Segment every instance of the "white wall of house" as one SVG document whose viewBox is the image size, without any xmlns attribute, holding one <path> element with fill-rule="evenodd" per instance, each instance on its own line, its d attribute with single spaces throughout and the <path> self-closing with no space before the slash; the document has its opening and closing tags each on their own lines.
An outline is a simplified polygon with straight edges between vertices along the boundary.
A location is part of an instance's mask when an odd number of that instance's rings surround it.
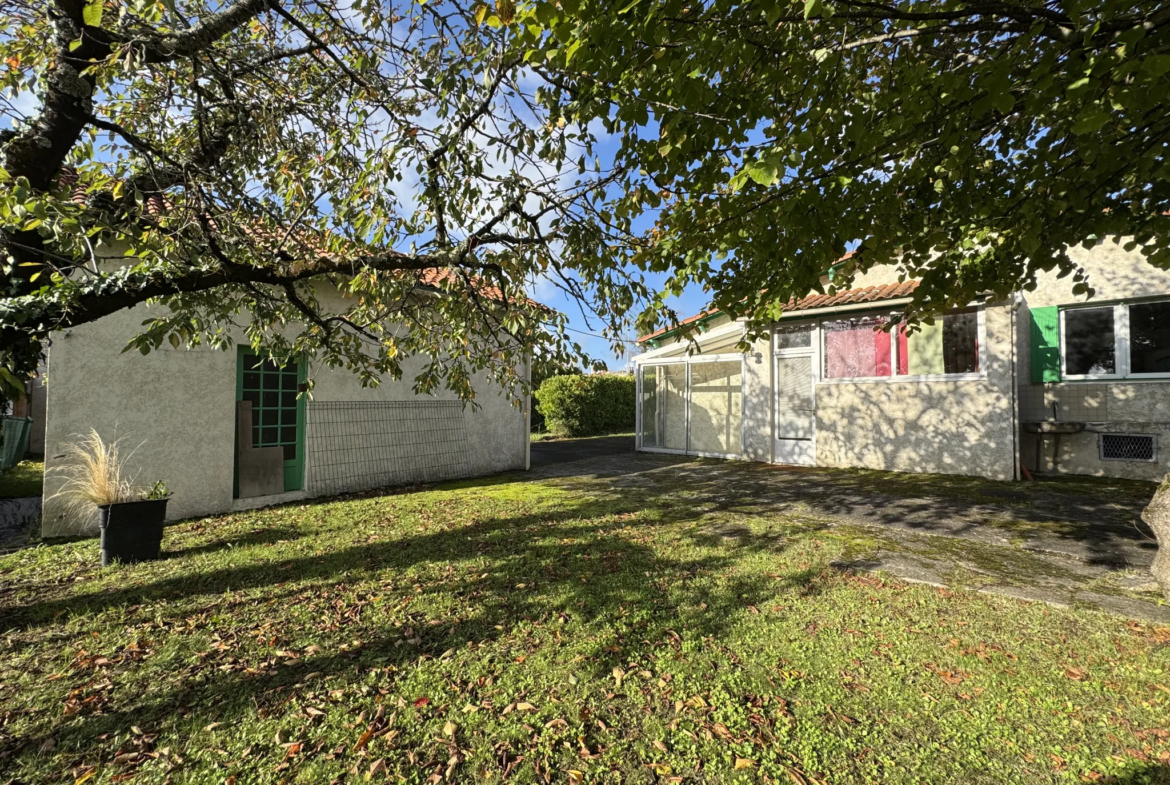
<svg viewBox="0 0 1170 785">
<path fill-rule="evenodd" d="M 176 349 L 167 345 L 146 355 L 121 351 L 149 314 L 149 307 L 142 305 L 54 335 L 49 354 L 46 436 L 46 479 L 43 532 L 46 537 L 93 532 L 93 521 L 69 519 L 60 501 L 52 498 L 61 483 L 54 473 L 68 442 L 94 428 L 106 439 L 120 438 L 123 449 L 134 452 L 127 465 L 139 485 L 164 479 L 174 493 L 167 511 L 171 520 L 230 511 L 242 501 L 233 499 L 237 353 L 201 347 Z M 453 407 L 464 419 L 466 430 L 466 464 L 471 475 L 526 468 L 528 443 L 527 414 L 482 376 L 474 380 L 479 409 Z M 308 371 L 316 384 L 309 410 L 311 418 L 313 402 L 420 401 L 411 390 L 412 380 L 422 367 L 422 360 L 408 360 L 401 381 L 386 380 L 376 388 L 363 388 L 354 373 L 310 365 Z M 311 497 L 322 490 L 309 485 L 304 491 L 285 494 L 289 499 Z M 456 401 L 455 395 L 445 392 L 422 401 Z M 314 447 L 310 442 L 305 449 L 311 461 Z"/>
<path fill-rule="evenodd" d="M 1012 479 L 1018 462 L 1038 471 L 1159 479 L 1170 470 L 1170 373 L 1166 377 L 1077 379 L 1048 384 L 1031 383 L 1030 309 L 1093 303 L 1117 307 L 1117 335 L 1124 334 L 1121 311 L 1130 302 L 1170 301 L 1170 272 L 1153 268 L 1137 253 L 1108 240 L 1090 248 L 1074 248 L 1070 255 L 1085 268 L 1096 291 L 1092 297 L 1072 294 L 1073 281 L 1042 272 L 1034 289 L 1005 301 L 979 304 L 979 370 L 975 373 L 835 379 L 825 378 L 823 329 L 818 326 L 815 380 L 815 457 L 807 461 L 825 466 L 975 475 L 996 479 Z M 754 343 L 742 357 L 743 434 L 739 458 L 779 461 L 780 446 L 772 437 L 777 425 L 775 358 L 767 338 Z M 1157 461 L 1103 460 L 1100 448 L 1102 434 L 1136 434 L 1157 436 Z M 781 323 L 816 323 L 896 309 L 897 301 L 826 311 L 793 312 Z M 900 282 L 898 269 L 893 265 L 871 269 L 851 281 L 851 290 Z M 1029 433 L 1023 425 L 1052 419 L 1085 423 L 1084 432 L 1057 435 Z M 641 368 L 656 362 L 679 362 L 682 350 L 667 339 L 660 348 L 636 358 Z M 725 317 L 706 320 L 704 342 L 718 347 L 717 335 L 731 327 Z"/>
<path fill-rule="evenodd" d="M 873 381 L 857 382 L 823 380 L 816 386 L 817 464 L 824 466 L 982 476 L 1002 480 L 1014 478 L 1015 437 L 1012 419 L 1011 304 L 999 303 L 983 308 L 984 334 L 983 364 L 977 378 L 956 380 L 904 381 L 895 376 Z"/>
<path fill-rule="evenodd" d="M 1035 290 L 1022 293 L 1020 353 L 1020 423 L 1049 420 L 1087 422 L 1086 430 L 1075 434 L 1037 436 L 1022 430 L 1020 438 L 1022 461 L 1031 469 L 1047 472 L 1108 476 L 1159 481 L 1170 469 L 1170 379 L 1079 380 L 1035 385 L 1031 377 L 1031 349 L 1027 325 L 1031 308 L 1080 304 L 1110 304 L 1170 297 L 1170 272 L 1153 267 L 1136 250 L 1128 251 L 1110 238 L 1089 249 L 1077 247 L 1069 255 L 1084 268 L 1095 291 L 1092 297 L 1072 293 L 1072 277 L 1060 278 L 1053 272 L 1039 274 Z M 1158 459 L 1154 462 L 1106 460 L 1100 458 L 1100 438 L 1103 433 L 1153 434 L 1157 439 Z"/>
</svg>

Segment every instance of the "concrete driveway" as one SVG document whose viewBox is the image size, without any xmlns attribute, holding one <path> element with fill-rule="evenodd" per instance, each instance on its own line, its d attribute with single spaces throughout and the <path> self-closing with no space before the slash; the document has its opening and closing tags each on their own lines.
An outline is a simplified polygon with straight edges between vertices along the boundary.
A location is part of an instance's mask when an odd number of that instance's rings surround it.
<svg viewBox="0 0 1170 785">
<path fill-rule="evenodd" d="M 632 435 L 609 436 L 536 442 L 531 444 L 531 467 L 538 468 L 563 463 L 621 455 L 634 455 L 635 439 Z"/>
</svg>

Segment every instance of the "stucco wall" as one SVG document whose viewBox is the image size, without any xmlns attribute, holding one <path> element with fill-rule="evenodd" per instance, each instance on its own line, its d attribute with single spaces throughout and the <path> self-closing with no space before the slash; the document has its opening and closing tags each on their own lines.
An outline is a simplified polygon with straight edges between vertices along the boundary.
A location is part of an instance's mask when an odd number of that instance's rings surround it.
<svg viewBox="0 0 1170 785">
<path fill-rule="evenodd" d="M 1022 293 L 1019 384 L 1021 458 L 1026 466 L 1035 471 L 1160 480 L 1170 469 L 1170 381 L 1133 380 L 1111 381 L 1074 381 L 1034 385 L 1031 380 L 1030 340 L 1027 328 L 1030 308 L 1089 302 L 1111 303 L 1122 300 L 1170 294 L 1170 272 L 1154 268 L 1136 251 L 1128 251 L 1110 238 L 1089 249 L 1077 247 L 1069 255 L 1084 267 L 1095 290 L 1093 297 L 1072 294 L 1072 277 L 1060 278 L 1053 272 L 1039 274 L 1035 291 Z M 1159 461 L 1153 462 L 1099 460 L 1099 435 L 1104 432 L 1156 434 L 1159 447 Z M 1048 420 L 1087 422 L 1086 430 L 1078 434 L 1038 437 L 1023 430 L 1023 422 Z"/>
<path fill-rule="evenodd" d="M 54 336 L 49 358 L 46 430 L 46 481 L 43 532 L 46 537 L 93 532 L 94 522 L 66 519 L 59 501 L 52 498 L 60 483 L 53 473 L 70 438 L 94 428 L 106 439 L 121 438 L 123 447 L 134 451 L 127 468 L 142 485 L 163 478 L 174 493 L 168 508 L 169 520 L 227 511 L 233 508 L 234 418 L 236 392 L 236 352 L 203 348 L 175 349 L 167 345 L 145 356 L 120 351 L 148 315 L 148 306 L 140 306 Z M 479 411 L 464 410 L 469 448 L 468 463 L 472 475 L 525 468 L 528 442 L 526 410 L 513 404 L 483 377 L 474 377 Z M 376 388 L 362 388 L 355 374 L 309 364 L 309 373 L 315 382 L 314 401 L 390 401 L 415 399 L 410 382 L 422 367 L 422 360 L 406 361 L 402 381 L 386 380 Z M 454 394 L 445 392 L 435 398 L 453 401 Z"/>
<path fill-rule="evenodd" d="M 1011 479 L 1014 475 L 1014 439 L 1012 426 L 1011 306 L 1003 302 L 985 308 L 986 341 L 983 380 L 904 382 L 822 383 L 816 384 L 816 456 L 818 465 L 936 473 L 978 475 L 996 479 Z"/>
<path fill-rule="evenodd" d="M 743 457 L 749 460 L 766 462 L 772 460 L 772 414 L 773 406 L 771 349 L 770 340 L 765 337 L 755 342 L 750 352 L 745 354 L 743 360 L 744 375 L 743 430 Z"/>
<path fill-rule="evenodd" d="M 168 345 L 145 356 L 120 352 L 148 314 L 145 305 L 54 335 L 49 355 L 45 458 L 47 471 L 42 531 L 46 537 L 94 532 L 95 522 L 66 519 L 59 501 L 52 498 L 61 483 L 54 475 L 66 447 L 77 436 L 95 428 L 105 440 L 119 439 L 123 453 L 133 451 L 127 468 L 138 484 L 150 484 L 162 478 L 175 493 L 168 507 L 168 518 L 180 518 L 229 510 L 232 503 L 234 433 L 235 353 L 202 348 L 176 350 Z"/>
</svg>

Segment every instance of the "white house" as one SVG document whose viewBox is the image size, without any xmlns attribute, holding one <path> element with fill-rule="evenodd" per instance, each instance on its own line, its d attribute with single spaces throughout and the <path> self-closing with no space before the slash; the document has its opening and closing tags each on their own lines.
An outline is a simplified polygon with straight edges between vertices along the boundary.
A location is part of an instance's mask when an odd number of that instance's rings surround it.
<svg viewBox="0 0 1170 785">
<path fill-rule="evenodd" d="M 790 305 L 768 335 L 744 354 L 736 349 L 744 327 L 717 313 L 703 313 L 686 321 L 702 321 L 697 352 L 668 329 L 638 339 L 649 350 L 637 357 L 639 400 L 637 445 L 639 450 L 737 458 L 786 464 L 975 475 L 998 479 L 1019 478 L 1022 473 L 1053 472 L 1159 479 L 1170 470 L 1165 442 L 1170 435 L 1170 272 L 1155 269 L 1140 256 L 1109 240 L 1071 254 L 1087 271 L 1096 290 L 1092 299 L 1071 294 L 1071 281 L 1042 273 L 1035 291 L 1019 293 L 1004 301 L 978 300 L 912 333 L 876 330 L 905 304 L 918 283 L 899 280 L 894 267 L 875 269 L 857 278 L 849 291 L 806 297 Z"/>
<path fill-rule="evenodd" d="M 60 484 L 53 477 L 68 442 L 94 428 L 106 439 L 121 438 L 122 449 L 134 451 L 128 467 L 141 485 L 163 479 L 173 492 L 167 519 L 213 514 L 372 488 L 487 474 L 528 467 L 528 403 L 512 401 L 485 377 L 474 378 L 478 410 L 467 407 L 451 393 L 420 397 L 411 390 L 411 381 L 421 369 L 422 359 L 406 362 L 401 381 L 385 380 L 377 387 L 361 387 L 357 375 L 308 362 L 282 368 L 242 346 L 231 352 L 198 346 L 189 349 L 164 346 L 145 356 L 121 350 L 146 320 L 150 307 L 142 305 L 54 335 L 48 357 L 45 453 L 47 475 L 43 514 L 43 536 L 72 535 L 92 530 L 94 521 L 72 519 L 54 495 Z M 315 386 L 311 399 L 298 393 L 311 375 Z"/>
</svg>

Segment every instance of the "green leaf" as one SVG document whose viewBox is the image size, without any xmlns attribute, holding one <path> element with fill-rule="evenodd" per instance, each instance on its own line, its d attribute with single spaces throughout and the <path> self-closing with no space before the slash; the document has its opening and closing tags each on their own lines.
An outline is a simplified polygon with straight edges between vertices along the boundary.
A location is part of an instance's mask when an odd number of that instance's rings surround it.
<svg viewBox="0 0 1170 785">
<path fill-rule="evenodd" d="M 93 27 L 100 27 L 104 9 L 102 0 L 90 0 L 83 8 L 82 15 L 84 24 Z"/>
<path fill-rule="evenodd" d="M 1142 63 L 1142 71 L 1155 79 L 1170 71 L 1170 54 L 1163 54 L 1161 55 L 1155 55 L 1145 58 Z"/>
<path fill-rule="evenodd" d="M 1096 132 L 1106 125 L 1110 121 L 1112 116 L 1099 105 L 1094 104 L 1085 111 L 1071 128 L 1072 133 L 1076 135 L 1082 135 Z"/>
<path fill-rule="evenodd" d="M 779 173 L 778 169 L 775 165 L 765 161 L 757 161 L 747 167 L 747 173 L 750 178 L 757 183 L 763 186 L 772 186 L 779 178 Z"/>
<path fill-rule="evenodd" d="M 820 15 L 823 9 L 823 0 L 805 0 L 804 13 L 804 17 L 806 20 Z"/>
</svg>

